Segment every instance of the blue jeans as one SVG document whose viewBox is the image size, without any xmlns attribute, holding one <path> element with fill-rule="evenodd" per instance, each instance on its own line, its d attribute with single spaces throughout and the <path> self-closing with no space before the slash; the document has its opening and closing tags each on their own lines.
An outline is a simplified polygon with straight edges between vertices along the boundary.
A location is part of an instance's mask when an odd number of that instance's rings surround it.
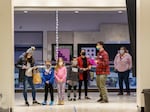
<svg viewBox="0 0 150 112">
<path fill-rule="evenodd" d="M 36 99 L 36 93 L 35 88 L 33 82 L 33 77 L 30 77 L 24 76 L 23 85 L 24 86 L 23 89 L 23 94 L 25 101 L 28 101 L 27 97 L 27 93 L 28 85 L 29 84 L 32 90 L 32 97 L 34 102 Z"/>
</svg>

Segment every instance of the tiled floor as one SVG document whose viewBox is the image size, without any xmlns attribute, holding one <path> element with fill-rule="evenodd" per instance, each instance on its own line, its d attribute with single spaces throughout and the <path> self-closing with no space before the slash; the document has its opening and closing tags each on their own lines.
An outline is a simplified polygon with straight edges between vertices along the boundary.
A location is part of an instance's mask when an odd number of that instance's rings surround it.
<svg viewBox="0 0 150 112">
<path fill-rule="evenodd" d="M 137 111 L 136 102 L 136 97 L 134 93 L 133 92 L 131 96 L 117 96 L 116 93 L 109 93 L 109 103 L 105 104 L 97 103 L 96 101 L 98 98 L 98 93 L 89 93 L 89 96 L 93 99 L 89 100 L 85 100 L 83 99 L 80 101 L 71 101 L 71 102 L 66 100 L 65 105 L 61 106 L 57 105 L 57 94 L 55 94 L 55 105 L 51 106 L 40 106 L 42 105 L 32 106 L 32 105 L 29 107 L 24 106 L 24 101 L 21 93 L 17 93 L 15 94 L 16 98 L 15 101 L 15 105 L 14 112 L 139 112 Z M 43 100 L 44 93 L 38 93 L 37 96 L 37 100 L 40 102 L 44 101 Z M 28 94 L 30 103 L 32 103 L 31 97 L 31 93 Z M 67 97 L 66 98 L 67 100 Z"/>
</svg>

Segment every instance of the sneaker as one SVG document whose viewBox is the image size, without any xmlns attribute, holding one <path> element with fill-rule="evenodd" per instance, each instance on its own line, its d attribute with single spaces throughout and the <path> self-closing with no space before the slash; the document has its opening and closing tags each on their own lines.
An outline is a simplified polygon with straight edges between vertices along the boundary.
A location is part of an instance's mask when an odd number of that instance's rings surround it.
<svg viewBox="0 0 150 112">
<path fill-rule="evenodd" d="M 25 103 L 26 106 L 30 106 L 27 100 Z"/>
<path fill-rule="evenodd" d="M 81 100 L 81 97 L 79 97 L 78 100 Z"/>
<path fill-rule="evenodd" d="M 76 101 L 76 98 L 73 98 L 73 101 Z"/>
<path fill-rule="evenodd" d="M 40 103 L 35 100 L 34 102 L 33 100 L 33 105 L 40 105 L 42 103 Z"/>
<path fill-rule="evenodd" d="M 118 95 L 123 95 L 123 93 L 119 92 Z"/>
<path fill-rule="evenodd" d="M 96 101 L 99 102 L 100 102 L 104 99 L 100 98 L 100 99 Z"/>
<path fill-rule="evenodd" d="M 108 103 L 108 100 L 103 100 L 101 101 L 99 102 L 101 103 Z"/>
<path fill-rule="evenodd" d="M 86 99 L 92 99 L 87 96 L 85 98 Z"/>
<path fill-rule="evenodd" d="M 68 101 L 72 101 L 72 98 L 68 98 Z"/>
<path fill-rule="evenodd" d="M 45 101 L 41 104 L 43 105 L 47 105 L 47 102 Z"/>
<path fill-rule="evenodd" d="M 50 105 L 54 105 L 54 101 L 52 101 L 48 104 Z"/>
</svg>

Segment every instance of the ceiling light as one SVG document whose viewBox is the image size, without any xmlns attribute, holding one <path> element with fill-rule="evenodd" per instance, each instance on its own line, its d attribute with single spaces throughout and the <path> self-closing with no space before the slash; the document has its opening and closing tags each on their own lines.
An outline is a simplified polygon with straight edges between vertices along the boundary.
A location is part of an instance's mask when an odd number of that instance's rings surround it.
<svg viewBox="0 0 150 112">
<path fill-rule="evenodd" d="M 28 11 L 24 11 L 25 14 L 29 12 Z"/>
<path fill-rule="evenodd" d="M 76 11 L 73 12 L 77 14 L 80 12 L 76 10 Z"/>
<path fill-rule="evenodd" d="M 120 10 L 120 11 L 117 12 L 120 14 L 122 14 L 124 12 Z"/>
</svg>

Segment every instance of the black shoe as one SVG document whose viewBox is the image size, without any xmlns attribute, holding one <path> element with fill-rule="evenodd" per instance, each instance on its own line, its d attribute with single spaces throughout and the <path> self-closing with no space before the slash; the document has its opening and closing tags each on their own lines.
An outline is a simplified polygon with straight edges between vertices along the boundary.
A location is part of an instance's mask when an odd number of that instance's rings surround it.
<svg viewBox="0 0 150 112">
<path fill-rule="evenodd" d="M 81 100 L 81 97 L 79 97 L 78 100 Z"/>
<path fill-rule="evenodd" d="M 76 101 L 76 98 L 74 98 L 73 101 Z"/>
<path fill-rule="evenodd" d="M 25 104 L 26 106 L 30 106 L 28 102 L 26 100 Z"/>
<path fill-rule="evenodd" d="M 123 93 L 119 92 L 118 95 L 123 95 Z"/>
<path fill-rule="evenodd" d="M 96 101 L 99 102 L 100 102 L 104 99 L 100 98 L 100 99 Z"/>
<path fill-rule="evenodd" d="M 88 99 L 92 99 L 87 96 L 84 98 L 90 100 Z"/>
<path fill-rule="evenodd" d="M 101 101 L 99 102 L 101 103 L 108 103 L 108 100 L 103 100 Z"/>
<path fill-rule="evenodd" d="M 33 105 L 41 105 L 41 103 L 40 103 L 35 100 L 34 102 L 33 100 Z"/>
<path fill-rule="evenodd" d="M 68 101 L 72 101 L 72 98 L 68 98 Z"/>
</svg>

